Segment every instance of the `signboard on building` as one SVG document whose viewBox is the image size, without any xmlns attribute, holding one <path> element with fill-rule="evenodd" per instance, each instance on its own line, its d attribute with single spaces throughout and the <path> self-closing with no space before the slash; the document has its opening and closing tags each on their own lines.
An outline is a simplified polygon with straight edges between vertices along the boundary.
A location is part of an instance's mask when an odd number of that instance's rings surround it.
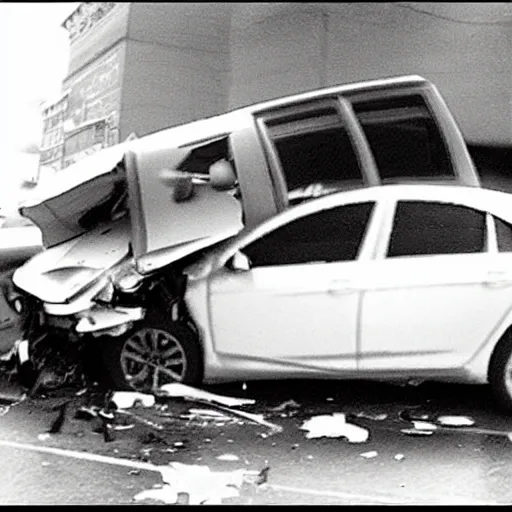
<svg viewBox="0 0 512 512">
<path fill-rule="evenodd" d="M 70 90 L 67 117 L 65 121 L 66 130 L 64 136 L 63 166 L 65 167 L 91 153 L 105 147 L 119 143 L 119 114 L 122 72 L 122 47 L 114 48 L 85 68 L 71 77 L 66 82 L 66 87 Z"/>
<path fill-rule="evenodd" d="M 97 23 L 111 13 L 118 4 L 115 2 L 82 2 L 72 14 L 66 19 L 62 25 L 68 32 L 72 44 L 78 39 L 88 32 Z"/>
</svg>

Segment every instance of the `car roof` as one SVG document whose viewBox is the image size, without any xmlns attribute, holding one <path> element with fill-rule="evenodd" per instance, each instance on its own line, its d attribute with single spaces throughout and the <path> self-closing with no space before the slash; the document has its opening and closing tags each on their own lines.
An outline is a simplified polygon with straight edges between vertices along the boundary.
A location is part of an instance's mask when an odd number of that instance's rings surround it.
<svg viewBox="0 0 512 512">
<path fill-rule="evenodd" d="M 431 184 L 390 184 L 386 185 L 380 185 L 333 193 L 313 201 L 301 204 L 295 207 L 314 210 L 349 203 L 370 201 L 399 200 L 435 201 L 459 204 L 491 213 L 511 222 L 512 222 L 512 194 L 505 192 L 477 187 L 457 185 Z"/>
</svg>

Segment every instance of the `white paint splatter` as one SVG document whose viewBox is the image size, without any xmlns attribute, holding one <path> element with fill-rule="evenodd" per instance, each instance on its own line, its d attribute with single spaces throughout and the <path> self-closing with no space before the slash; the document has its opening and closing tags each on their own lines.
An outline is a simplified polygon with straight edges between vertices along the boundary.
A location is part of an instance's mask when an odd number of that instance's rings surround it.
<svg viewBox="0 0 512 512">
<path fill-rule="evenodd" d="M 224 454 L 219 456 L 218 455 L 217 459 L 223 461 L 238 461 L 239 459 L 240 458 L 236 455 L 232 454 Z"/>
<path fill-rule="evenodd" d="M 438 423 L 444 426 L 471 426 L 475 424 L 475 422 L 472 418 L 465 416 L 440 416 L 436 419 Z"/>
<path fill-rule="evenodd" d="M 243 483 L 245 471 L 241 470 L 226 472 L 212 472 L 208 466 L 190 465 L 174 462 L 167 466 L 159 467 L 164 483 L 161 488 L 142 491 L 134 497 L 135 501 L 150 499 L 163 502 L 167 504 L 174 504 L 178 502 L 178 495 L 184 493 L 189 495 L 189 505 L 210 504 L 221 504 L 223 498 L 235 497 L 239 495 L 239 490 Z"/>
<path fill-rule="evenodd" d="M 308 439 L 312 438 L 329 437 L 345 437 L 351 443 L 362 443 L 367 441 L 369 437 L 369 430 L 346 422 L 345 414 L 341 413 L 334 413 L 331 415 L 321 415 L 313 417 L 305 421 L 301 427 L 302 430 L 310 430 L 306 435 Z"/>
<path fill-rule="evenodd" d="M 368 459 L 377 457 L 378 453 L 377 451 L 371 451 L 367 452 L 360 454 L 361 457 Z"/>
</svg>

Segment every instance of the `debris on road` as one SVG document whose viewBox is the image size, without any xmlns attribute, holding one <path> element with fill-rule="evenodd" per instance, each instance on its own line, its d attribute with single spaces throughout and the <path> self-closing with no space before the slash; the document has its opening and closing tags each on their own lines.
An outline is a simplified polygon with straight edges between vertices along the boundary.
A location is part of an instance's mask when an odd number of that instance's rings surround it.
<svg viewBox="0 0 512 512">
<path fill-rule="evenodd" d="M 155 397 L 152 395 L 138 392 L 122 391 L 115 391 L 110 398 L 110 402 L 114 404 L 119 409 L 126 409 L 133 408 L 139 405 L 145 407 L 151 407 L 155 405 Z"/>
<path fill-rule="evenodd" d="M 270 429 L 270 433 L 267 435 L 272 435 L 283 431 L 283 427 L 279 425 L 269 422 L 265 420 L 263 414 L 257 414 L 249 413 L 242 411 L 222 407 L 217 405 L 221 410 L 225 410 L 230 414 L 244 418 L 249 420 L 253 422 L 267 427 Z"/>
<path fill-rule="evenodd" d="M 237 406 L 250 405 L 255 403 L 255 399 L 249 399 L 229 397 L 224 396 L 212 393 L 189 386 L 179 383 L 171 383 L 160 387 L 160 394 L 164 396 L 176 398 L 178 397 L 188 399 L 218 403 L 227 407 L 233 407 Z"/>
<path fill-rule="evenodd" d="M 217 457 L 217 459 L 221 461 L 238 461 L 239 459 L 240 458 L 236 455 L 232 454 L 224 454 Z"/>
<path fill-rule="evenodd" d="M 9 411 L 10 407 L 11 406 L 1 405 L 0 406 L 0 416 L 3 416 Z"/>
<path fill-rule="evenodd" d="M 268 410 L 275 412 L 283 412 L 287 410 L 293 409 L 297 409 L 301 407 L 295 400 L 291 399 L 286 401 L 285 401 L 280 404 L 277 406 L 271 408 Z"/>
<path fill-rule="evenodd" d="M 366 459 L 374 458 L 377 457 L 378 453 L 377 451 L 368 451 L 370 452 L 361 453 L 360 456 Z"/>
<path fill-rule="evenodd" d="M 384 413 L 378 414 L 369 413 L 365 412 L 357 412 L 359 413 L 354 413 L 350 416 L 353 416 L 357 418 L 367 419 L 375 421 L 382 421 L 386 419 L 387 419 L 388 415 Z"/>
<path fill-rule="evenodd" d="M 255 485 L 260 485 L 265 484 L 268 480 L 268 475 L 270 468 L 267 464 L 261 471 L 246 471 L 244 477 L 244 482 L 251 483 Z M 267 463 L 267 461 L 264 462 Z"/>
<path fill-rule="evenodd" d="M 50 433 L 60 433 L 61 430 L 66 418 L 66 414 L 68 405 L 69 402 L 66 402 L 57 407 L 59 411 L 57 418 L 55 419 L 50 428 L 48 431 Z"/>
<path fill-rule="evenodd" d="M 425 412 L 417 411 L 417 407 L 412 409 L 406 409 L 399 412 L 398 416 L 400 420 L 407 421 L 415 421 L 413 420 L 422 421 L 426 421 L 430 420 L 431 415 Z"/>
<path fill-rule="evenodd" d="M 179 500 L 179 495 L 188 494 L 188 505 L 213 504 L 221 504 L 224 498 L 237 497 L 244 481 L 246 470 L 239 470 L 228 472 L 212 472 L 208 466 L 190 465 L 174 462 L 166 466 L 159 467 L 164 483 L 159 489 L 151 489 L 140 492 L 134 497 L 135 501 L 149 500 L 162 501 L 167 504 L 177 504 Z"/>
<path fill-rule="evenodd" d="M 79 408 L 78 408 L 75 414 L 74 418 L 76 419 L 87 420 L 91 420 L 94 418 L 98 417 L 98 413 L 99 409 L 98 407 L 87 407 L 83 406 Z"/>
<path fill-rule="evenodd" d="M 396 454 L 394 457 L 395 460 L 400 461 L 404 459 L 405 458 L 404 454 L 398 453 L 400 454 Z"/>
<path fill-rule="evenodd" d="M 443 426 L 453 427 L 466 426 L 471 426 L 475 424 L 475 422 L 472 418 L 465 416 L 451 416 L 445 415 L 447 416 L 440 416 L 436 419 L 438 423 Z"/>
<path fill-rule="evenodd" d="M 215 410 L 209 409 L 200 409 L 190 408 L 188 414 L 184 414 L 180 415 L 180 418 L 189 420 L 217 422 L 218 425 L 221 426 L 227 423 L 232 423 L 241 422 L 236 418 L 230 417 L 221 412 Z"/>
<path fill-rule="evenodd" d="M 412 422 L 415 429 L 420 430 L 427 430 L 432 431 L 438 429 L 437 425 L 424 421 L 417 421 L 413 420 Z"/>
<path fill-rule="evenodd" d="M 163 430 L 164 428 L 163 426 L 159 424 L 147 419 L 128 411 L 120 410 L 119 410 L 115 413 L 122 415 L 130 417 L 139 422 L 144 424 L 157 430 Z"/>
<path fill-rule="evenodd" d="M 369 437 L 369 431 L 362 427 L 352 424 L 346 422 L 345 413 L 334 413 L 331 415 L 321 415 L 313 417 L 305 421 L 301 427 L 302 430 L 310 430 L 306 435 L 307 438 L 332 437 L 345 437 L 351 443 L 362 443 L 367 441 Z"/>
<path fill-rule="evenodd" d="M 401 429 L 401 432 L 407 435 L 416 436 L 428 436 L 433 434 L 435 432 L 432 430 L 426 430 L 411 428 L 407 429 Z"/>
<path fill-rule="evenodd" d="M 134 428 L 135 425 L 133 424 L 128 424 L 124 425 L 116 425 L 114 426 L 114 430 L 122 431 L 123 430 L 128 430 Z"/>
<path fill-rule="evenodd" d="M 128 472 L 129 475 L 140 475 L 141 471 L 140 469 L 133 469 Z"/>
<path fill-rule="evenodd" d="M 38 440 L 43 441 L 47 440 L 52 436 L 47 432 L 38 435 Z"/>
</svg>

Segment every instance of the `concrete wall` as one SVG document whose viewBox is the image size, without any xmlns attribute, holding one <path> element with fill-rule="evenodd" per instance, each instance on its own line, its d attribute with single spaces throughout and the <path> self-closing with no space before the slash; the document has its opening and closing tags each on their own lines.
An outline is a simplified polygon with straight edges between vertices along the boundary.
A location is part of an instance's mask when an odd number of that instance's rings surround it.
<svg viewBox="0 0 512 512">
<path fill-rule="evenodd" d="M 131 7 L 126 56 L 121 113 L 121 141 L 134 130 L 139 136 L 156 130 L 225 111 L 228 106 L 230 4 L 171 3 L 149 4 L 134 3 Z"/>
<path fill-rule="evenodd" d="M 439 88 L 456 117 L 467 140 L 479 144 L 512 145 L 512 91 L 509 84 L 512 74 L 512 18 L 498 16 L 504 9 L 496 10 L 497 19 L 491 22 L 474 16 L 461 21 L 451 21 L 389 3 L 324 3 L 252 4 L 233 4 L 232 27 L 230 40 L 232 77 L 229 99 L 230 108 L 312 88 L 365 79 L 402 74 L 419 74 L 433 81 Z M 458 4 L 458 14 L 478 8 L 481 17 L 484 10 L 474 4 Z"/>
</svg>

